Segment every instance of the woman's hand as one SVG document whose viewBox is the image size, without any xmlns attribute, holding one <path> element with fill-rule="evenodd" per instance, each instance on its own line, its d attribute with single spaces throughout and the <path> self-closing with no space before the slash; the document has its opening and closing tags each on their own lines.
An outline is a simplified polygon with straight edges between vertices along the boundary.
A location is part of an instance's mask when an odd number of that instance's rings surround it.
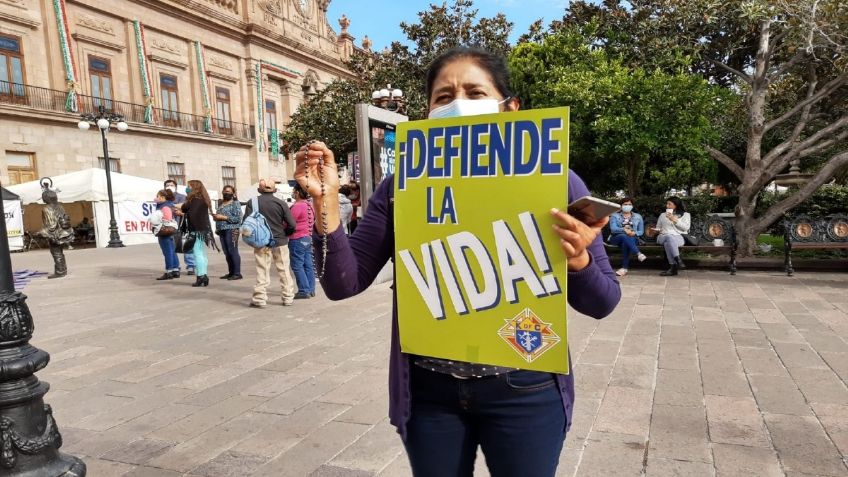
<svg viewBox="0 0 848 477">
<path fill-rule="evenodd" d="M 296 155 L 296 161 L 295 178 L 302 188 L 314 199 L 320 199 L 325 196 L 330 197 L 337 197 L 339 186 L 337 166 L 333 152 L 321 141 L 312 141 L 300 149 Z M 322 176 L 324 185 L 322 192 L 321 181 Z"/>
<path fill-rule="evenodd" d="M 312 141 L 297 151 L 296 160 L 295 178 L 298 183 L 314 200 L 313 205 L 316 215 L 315 227 L 320 234 L 335 232 L 341 224 L 339 200 L 339 178 L 334 153 L 321 141 Z"/>
<path fill-rule="evenodd" d="M 554 229 L 560 238 L 560 245 L 568 260 L 567 263 L 569 272 L 576 272 L 582 270 L 588 266 L 591 260 L 588 253 L 587 248 L 597 237 L 609 220 L 608 216 L 593 224 L 586 224 L 563 211 L 552 209 L 550 214 L 559 222 L 554 224 Z"/>
</svg>

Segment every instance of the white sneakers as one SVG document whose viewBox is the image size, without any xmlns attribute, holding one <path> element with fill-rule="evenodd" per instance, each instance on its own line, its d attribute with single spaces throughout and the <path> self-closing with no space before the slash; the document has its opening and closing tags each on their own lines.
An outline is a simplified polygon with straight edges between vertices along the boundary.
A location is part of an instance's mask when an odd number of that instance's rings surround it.
<svg viewBox="0 0 848 477">
<path fill-rule="evenodd" d="M 638 261 L 641 262 L 645 261 L 647 257 L 644 254 L 640 253 L 637 256 Z"/>
<path fill-rule="evenodd" d="M 615 272 L 617 276 L 621 277 L 626 275 L 628 273 L 628 269 L 624 268 L 621 268 Z"/>
</svg>

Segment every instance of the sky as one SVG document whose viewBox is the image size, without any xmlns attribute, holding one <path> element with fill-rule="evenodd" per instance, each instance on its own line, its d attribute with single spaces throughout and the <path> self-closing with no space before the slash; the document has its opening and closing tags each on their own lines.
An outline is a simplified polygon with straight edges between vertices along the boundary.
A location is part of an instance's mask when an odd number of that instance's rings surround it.
<svg viewBox="0 0 848 477">
<path fill-rule="evenodd" d="M 356 46 L 361 46 L 362 39 L 366 34 L 373 42 L 373 50 L 381 50 L 395 40 L 404 41 L 405 37 L 399 28 L 401 21 L 413 22 L 417 20 L 417 13 L 426 9 L 433 3 L 441 5 L 442 0 L 332 0 L 328 12 L 328 19 L 335 30 L 340 31 L 337 21 L 344 13 L 351 21 L 350 33 L 356 38 Z M 502 11 L 514 25 L 511 38 L 513 42 L 521 35 L 527 31 L 529 26 L 537 19 L 543 18 L 546 25 L 551 21 L 562 17 L 568 0 L 474 0 L 474 8 L 479 10 L 478 17 L 491 17 Z"/>
</svg>

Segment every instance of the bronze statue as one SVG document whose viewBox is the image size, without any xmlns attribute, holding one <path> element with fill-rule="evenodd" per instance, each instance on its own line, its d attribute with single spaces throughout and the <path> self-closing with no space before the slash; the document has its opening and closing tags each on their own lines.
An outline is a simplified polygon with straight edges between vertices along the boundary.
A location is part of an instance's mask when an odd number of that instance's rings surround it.
<svg viewBox="0 0 848 477">
<path fill-rule="evenodd" d="M 43 227 L 39 234 L 48 240 L 50 251 L 54 261 L 54 274 L 48 276 L 49 279 L 64 277 L 67 273 L 67 267 L 65 257 L 63 251 L 64 246 L 73 242 L 74 236 L 74 232 L 71 226 L 69 217 L 62 206 L 58 202 L 58 198 L 56 192 L 47 188 L 42 194 L 42 199 L 46 205 L 42 212 L 42 217 Z"/>
</svg>

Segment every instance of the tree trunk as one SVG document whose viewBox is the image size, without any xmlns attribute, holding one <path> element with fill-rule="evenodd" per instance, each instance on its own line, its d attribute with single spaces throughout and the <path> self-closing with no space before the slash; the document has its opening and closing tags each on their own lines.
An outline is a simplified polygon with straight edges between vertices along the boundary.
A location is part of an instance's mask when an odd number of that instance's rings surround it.
<svg viewBox="0 0 848 477">
<path fill-rule="evenodd" d="M 756 249 L 758 236 L 763 230 L 762 225 L 758 222 L 754 216 L 754 212 L 756 205 L 756 196 L 750 197 L 741 197 L 735 211 L 736 215 L 734 227 L 736 231 L 736 236 L 738 247 L 738 255 L 741 257 L 750 257 Z"/>
<path fill-rule="evenodd" d="M 639 191 L 641 179 L 639 172 L 641 163 L 640 159 L 634 157 L 626 160 L 627 176 L 626 180 L 627 184 L 627 191 L 629 198 L 637 197 Z"/>
</svg>

